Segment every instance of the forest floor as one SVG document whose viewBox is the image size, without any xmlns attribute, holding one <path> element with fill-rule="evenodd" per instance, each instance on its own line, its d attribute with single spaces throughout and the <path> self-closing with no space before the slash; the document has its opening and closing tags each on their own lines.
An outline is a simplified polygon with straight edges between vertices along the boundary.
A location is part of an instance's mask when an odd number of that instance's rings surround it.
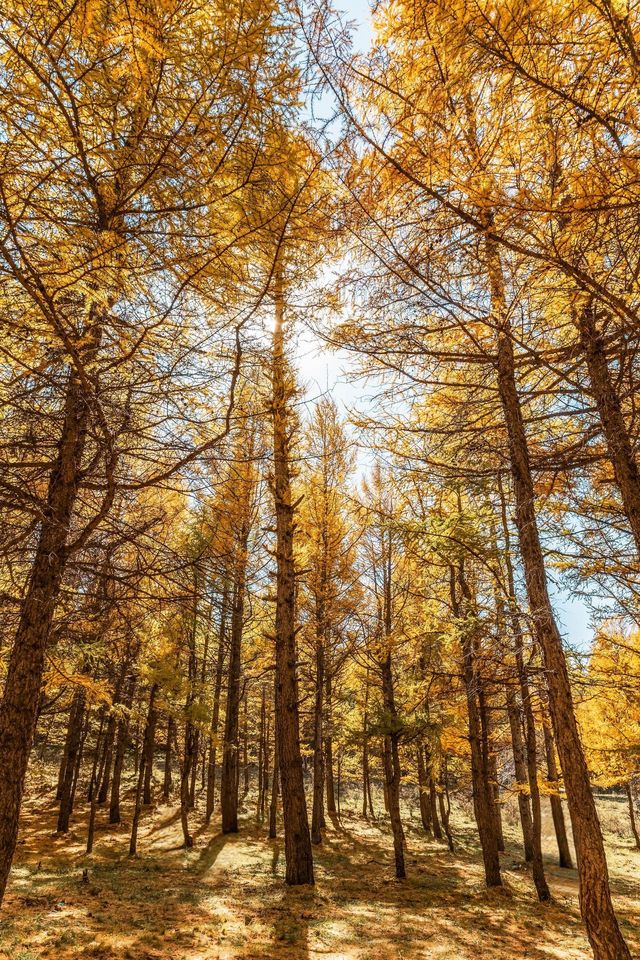
<svg viewBox="0 0 640 960">
<path fill-rule="evenodd" d="M 107 827 L 105 810 L 99 813 L 95 853 L 85 856 L 86 810 L 79 809 L 66 838 L 55 835 L 56 809 L 50 792 L 26 803 L 16 859 L 0 922 L 0 960 L 230 960 L 234 958 L 409 960 L 428 957 L 432 960 L 509 960 L 515 958 L 579 960 L 591 956 L 579 917 L 576 872 L 554 867 L 548 812 L 545 816 L 545 845 L 553 903 L 541 906 L 535 899 L 529 874 L 520 858 L 514 812 L 507 810 L 507 851 L 503 856 L 505 889 L 488 891 L 484 888 L 481 861 L 472 825 L 458 808 L 452 814 L 456 853 L 420 834 L 414 808 L 408 827 L 408 879 L 399 883 L 393 876 L 389 830 L 384 822 L 368 823 L 351 811 L 329 822 L 325 842 L 315 849 L 315 888 L 286 888 L 283 882 L 284 858 L 282 839 L 271 841 L 248 811 L 239 835 L 221 836 L 214 825 L 199 830 L 197 815 L 192 814 L 195 848 L 188 852 L 181 848 L 180 822 L 175 806 L 159 805 L 143 812 L 137 859 L 128 859 L 128 821 L 118 828 Z M 614 900 L 621 926 L 633 952 L 640 955 L 640 853 L 632 848 L 623 804 L 607 798 L 598 802 L 606 838 Z"/>
</svg>

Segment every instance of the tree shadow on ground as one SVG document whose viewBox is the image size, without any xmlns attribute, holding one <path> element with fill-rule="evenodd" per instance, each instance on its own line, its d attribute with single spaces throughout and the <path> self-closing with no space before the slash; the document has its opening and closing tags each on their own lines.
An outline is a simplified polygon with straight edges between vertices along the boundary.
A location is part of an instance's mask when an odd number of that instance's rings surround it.
<svg viewBox="0 0 640 960">
<path fill-rule="evenodd" d="M 543 905 L 536 902 L 528 872 L 522 869 L 519 845 L 511 839 L 504 859 L 506 890 L 488 891 L 484 888 L 481 858 L 466 825 L 457 830 L 461 848 L 454 854 L 416 829 L 408 829 L 407 880 L 394 878 L 391 833 L 385 821 L 366 821 L 354 813 L 329 818 L 322 845 L 314 847 L 316 887 L 285 887 L 281 823 L 278 840 L 268 840 L 265 827 L 247 815 L 238 834 L 222 835 L 214 825 L 198 825 L 199 810 L 192 814 L 196 846 L 187 852 L 180 844 L 179 813 L 162 808 L 152 812 L 141 826 L 139 858 L 127 858 L 128 832 L 104 829 L 92 857 L 84 856 L 87 805 L 78 809 L 73 835 L 58 839 L 53 832 L 56 811 L 44 803 L 28 810 L 5 913 L 0 928 L 0 958 L 39 960 L 190 960 L 194 957 L 305 960 L 321 956 L 356 960 L 415 960 L 427 956 L 459 960 L 510 960 L 516 958 L 548 960 L 561 954 L 574 960 L 591 957 L 578 914 L 576 875 L 549 867 L 551 890 L 564 901 Z M 626 897 L 618 910 L 633 948 L 633 913 L 640 891 L 633 875 L 614 875 L 614 890 Z M 81 877 L 84 867 L 89 871 L 86 883 Z"/>
</svg>

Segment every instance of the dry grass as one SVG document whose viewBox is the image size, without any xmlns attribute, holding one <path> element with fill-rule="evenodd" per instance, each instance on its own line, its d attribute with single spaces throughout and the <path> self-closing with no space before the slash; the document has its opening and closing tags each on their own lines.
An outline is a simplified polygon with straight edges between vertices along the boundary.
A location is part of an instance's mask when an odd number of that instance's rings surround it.
<svg viewBox="0 0 640 960">
<path fill-rule="evenodd" d="M 206 960 L 234 958 L 359 958 L 373 960 L 431 958 L 505 960 L 516 958 L 577 960 L 591 956 L 578 916 L 576 872 L 558 870 L 551 862 L 554 853 L 547 822 L 544 836 L 554 903 L 543 906 L 535 901 L 529 876 L 520 861 L 514 812 L 507 811 L 508 850 L 503 858 L 505 890 L 486 892 L 473 827 L 458 810 L 453 821 L 459 848 L 452 856 L 442 845 L 424 838 L 413 819 L 408 827 L 408 880 L 397 883 L 392 874 L 389 831 L 384 823 L 367 823 L 351 812 L 329 824 L 325 843 L 316 850 L 316 888 L 287 889 L 283 883 L 282 841 L 271 841 L 247 814 L 241 834 L 223 838 L 213 825 L 196 833 L 196 847 L 189 853 L 180 848 L 180 830 L 175 807 L 161 806 L 145 811 L 137 860 L 127 858 L 128 823 L 119 828 L 108 828 L 102 811 L 94 855 L 84 855 L 86 811 L 80 810 L 66 839 L 55 836 L 56 810 L 49 793 L 27 805 L 20 842 L 0 927 L 0 960 L 91 960 Z M 640 948 L 640 854 L 633 850 L 625 828 L 624 807 L 612 799 L 600 802 L 606 833 L 615 902 L 624 931 L 633 949 Z M 88 883 L 82 880 L 83 869 L 89 869 Z"/>
</svg>

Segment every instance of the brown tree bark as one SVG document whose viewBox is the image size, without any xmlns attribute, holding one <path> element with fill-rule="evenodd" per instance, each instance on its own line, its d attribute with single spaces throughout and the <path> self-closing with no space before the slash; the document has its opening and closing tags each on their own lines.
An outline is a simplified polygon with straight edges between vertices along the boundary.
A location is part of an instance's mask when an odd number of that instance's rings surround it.
<svg viewBox="0 0 640 960">
<path fill-rule="evenodd" d="M 64 767 L 64 774 L 60 785 L 59 796 L 60 804 L 57 828 L 58 833 L 67 833 L 69 826 L 69 820 L 72 810 L 72 794 L 76 762 L 80 748 L 84 718 L 86 696 L 84 687 L 78 686 L 74 694 L 71 708 L 63 761 Z"/>
<path fill-rule="evenodd" d="M 222 594 L 215 678 L 214 683 L 212 714 L 210 728 L 210 745 L 207 772 L 207 787 L 205 821 L 209 822 L 215 806 L 215 789 L 217 765 L 217 743 L 223 675 L 224 671 L 228 601 L 228 587 L 225 581 Z"/>
<path fill-rule="evenodd" d="M 135 856 L 137 852 L 137 844 L 138 830 L 142 804 L 142 795 L 145 772 L 145 757 L 149 755 L 148 745 L 151 735 L 152 719 L 155 712 L 155 701 L 158 690 L 158 684 L 154 683 L 151 688 L 149 698 L 143 745 L 137 778 L 129 851 L 129 856 Z"/>
<path fill-rule="evenodd" d="M 528 790 L 528 778 L 521 722 L 521 709 L 516 696 L 516 692 L 508 678 L 505 684 L 505 693 L 514 764 L 515 782 L 523 841 L 525 861 L 531 862 L 533 858 L 533 829 Z"/>
<path fill-rule="evenodd" d="M 258 736 L 258 764 L 257 775 L 258 779 L 256 807 L 256 817 L 259 822 L 264 816 L 265 778 L 265 773 L 266 741 L 267 737 L 266 724 L 266 686 L 263 682 L 261 690 L 260 718 Z"/>
<path fill-rule="evenodd" d="M 607 864 L 603 840 L 575 714 L 570 680 L 561 638 L 548 593 L 545 564 L 538 530 L 528 444 L 515 375 L 515 361 L 499 254 L 494 242 L 487 237 L 486 248 L 493 322 L 497 331 L 497 365 L 498 387 L 509 444 L 509 453 L 515 505 L 515 517 L 530 609 L 547 671 L 551 717 L 566 788 L 578 860 L 581 912 L 596 960 L 628 960 L 630 953 L 619 929 L 611 899 Z"/>
<path fill-rule="evenodd" d="M 324 817 L 323 801 L 324 797 L 323 708 L 323 697 L 325 685 L 324 664 L 325 617 L 323 599 L 319 597 L 317 601 L 316 618 L 315 664 L 314 731 L 313 758 L 313 795 L 311 837 L 312 843 L 317 844 L 322 842 L 322 829 Z M 324 589 L 323 583 L 320 589 Z"/>
<path fill-rule="evenodd" d="M 302 761 L 300 746 L 295 615 L 295 570 L 293 552 L 295 506 L 291 498 L 290 429 L 289 405 L 292 389 L 284 352 L 284 301 L 282 267 L 279 259 L 275 269 L 275 315 L 272 362 L 273 488 L 276 517 L 276 688 L 276 724 L 285 839 L 286 883 L 293 885 L 314 883 L 312 852 L 304 788 Z"/>
<path fill-rule="evenodd" d="M 440 782 L 440 789 L 438 792 L 438 797 L 442 826 L 446 836 L 450 852 L 455 852 L 455 846 L 450 824 L 450 800 L 449 796 L 446 757 L 443 757 L 443 767 L 441 771 Z"/>
<path fill-rule="evenodd" d="M 103 783 L 107 775 L 107 764 L 109 752 L 112 748 L 112 739 L 109 743 L 109 724 L 107 724 L 102 743 L 100 753 L 100 761 L 96 776 L 94 788 L 91 792 L 92 796 L 88 824 L 86 851 L 87 855 L 93 852 L 95 833 L 95 825 L 98 805 Z M 113 739 L 113 732 L 111 736 Z"/>
<path fill-rule="evenodd" d="M 493 828 L 499 853 L 504 852 L 505 848 L 502 821 L 496 756 L 493 746 L 491 713 L 488 704 L 488 696 L 486 688 L 489 684 L 484 679 L 480 671 L 476 671 L 476 679 L 479 715 L 481 724 L 483 767 L 483 776 L 489 784 L 492 800 L 490 809 L 493 822 Z"/>
<path fill-rule="evenodd" d="M 640 472 L 634 456 L 632 443 L 625 421 L 619 396 L 614 386 L 609 367 L 603 337 L 597 326 L 595 301 L 591 297 L 588 303 L 576 313 L 581 349 L 588 369 L 590 391 L 597 409 L 607 447 L 608 457 L 613 467 L 616 483 L 620 492 L 625 513 L 629 522 L 637 551 L 640 555 Z"/>
<path fill-rule="evenodd" d="M 19 816 L 28 761 L 34 737 L 48 639 L 68 557 L 67 542 L 76 500 L 89 417 L 88 407 L 77 373 L 71 372 L 67 389 L 62 430 L 48 484 L 48 490 L 36 549 L 9 663 L 0 710 L 0 884 L 0 903 L 4 895 L 17 840 Z"/>
<path fill-rule="evenodd" d="M 234 577 L 227 685 L 227 694 L 220 792 L 220 797 L 223 833 L 233 833 L 238 831 L 238 798 L 240 733 L 239 720 L 241 693 L 241 656 L 244 613 L 248 537 L 249 533 L 249 503 L 247 502 L 239 538 Z"/>
<path fill-rule="evenodd" d="M 631 782 L 627 781 L 625 787 L 628 803 L 629 815 L 632 833 L 634 838 L 636 848 L 640 850 L 640 834 L 636 822 L 633 794 Z"/>
<path fill-rule="evenodd" d="M 552 791 L 550 795 L 550 803 L 559 856 L 559 866 L 568 869 L 573 869 L 573 860 L 571 854 L 560 791 L 560 778 L 556 760 L 554 737 L 547 723 L 543 723 L 543 730 L 548 781 Z"/>
<path fill-rule="evenodd" d="M 438 818 L 437 795 L 435 782 L 433 776 L 430 775 L 428 787 L 429 791 L 429 802 L 431 814 L 431 819 L 434 838 L 437 840 L 442 840 L 443 836 L 441 826 Z"/>
<path fill-rule="evenodd" d="M 59 767 L 58 779 L 56 793 L 56 800 L 60 802 L 63 798 L 65 777 L 68 776 L 71 783 L 75 761 L 75 756 L 79 747 L 84 719 L 84 704 L 85 696 L 83 687 L 79 684 L 74 692 L 71 702 L 64 746 Z M 71 771 L 67 770 L 71 751 L 75 752 L 71 763 Z M 82 709 L 79 714 L 79 707 L 82 701 Z"/>
<path fill-rule="evenodd" d="M 425 768 L 423 749 L 422 743 L 418 743 L 416 750 L 418 779 L 419 801 L 419 805 L 422 825 L 424 829 L 428 834 L 432 834 L 431 817 L 431 804 L 429 794 L 429 786 Z"/>
<path fill-rule="evenodd" d="M 135 689 L 135 679 L 131 678 L 125 687 L 124 704 L 127 709 L 118 721 L 116 737 L 116 743 L 111 790 L 109 816 L 110 824 L 117 824 L 121 823 L 120 794 L 126 749 L 129 739 L 129 716 L 128 709 L 131 705 Z"/>
<path fill-rule="evenodd" d="M 188 797 L 189 810 L 195 809 L 195 800 L 196 782 L 197 778 L 200 749 L 200 731 L 198 727 L 194 727 L 194 734 L 193 757 L 189 782 Z"/>
<path fill-rule="evenodd" d="M 250 788 L 250 769 L 248 745 L 249 740 L 248 731 L 248 693 L 246 687 L 243 699 L 244 704 L 243 715 L 243 776 L 244 780 L 243 791 L 243 799 L 248 795 Z"/>
<path fill-rule="evenodd" d="M 148 714 L 141 762 L 144 768 L 143 789 L 142 801 L 143 805 L 150 805 L 152 801 L 152 796 L 151 789 L 152 783 L 153 767 L 155 744 L 155 737 L 157 722 L 157 711 L 154 703 Z"/>
<path fill-rule="evenodd" d="M 277 733 L 277 725 L 274 729 L 274 752 L 270 803 L 269 818 L 269 839 L 275 839 L 277 835 L 277 814 L 280 776 L 279 769 L 279 755 Z"/>
<path fill-rule="evenodd" d="M 504 542 L 504 556 L 507 575 L 508 602 L 516 668 L 519 684 L 524 722 L 526 770 L 530 796 L 531 828 L 531 852 L 532 874 L 538 897 L 541 902 L 550 900 L 550 893 L 546 879 L 542 851 L 542 828 L 541 801 L 538 780 L 538 771 L 536 727 L 532 702 L 532 692 L 524 660 L 524 641 L 515 591 L 509 528 L 505 498 L 501 480 L 498 475 L 498 486 Z"/>
<path fill-rule="evenodd" d="M 482 744 L 482 730 L 477 692 L 478 684 L 474 653 L 474 644 L 467 625 L 461 621 L 460 638 L 462 657 L 462 671 L 467 705 L 474 812 L 482 850 L 485 878 L 488 887 L 502 885 L 498 846 L 495 831 L 495 820 L 492 813 L 493 795 L 485 766 Z M 466 604 L 470 603 L 470 593 L 464 574 L 461 560 L 458 571 L 451 565 L 450 572 L 450 589 L 452 609 L 455 617 L 459 619 L 463 613 L 458 597 L 458 585 Z"/>
<path fill-rule="evenodd" d="M 399 753 L 399 735 L 396 728 L 398 719 L 395 700 L 391 654 L 389 649 L 381 664 L 383 701 L 386 713 L 392 729 L 384 738 L 383 762 L 384 768 L 387 800 L 393 838 L 396 878 L 403 879 L 407 876 L 404 856 L 405 839 L 400 810 L 400 787 L 401 775 Z M 387 622 L 386 638 L 390 635 L 390 624 Z"/>
<path fill-rule="evenodd" d="M 333 677 L 330 668 L 325 664 L 326 681 L 325 696 L 325 722 L 324 726 L 325 744 L 324 772 L 326 791 L 327 813 L 336 814 L 336 803 L 334 777 L 333 734 Z"/>
</svg>

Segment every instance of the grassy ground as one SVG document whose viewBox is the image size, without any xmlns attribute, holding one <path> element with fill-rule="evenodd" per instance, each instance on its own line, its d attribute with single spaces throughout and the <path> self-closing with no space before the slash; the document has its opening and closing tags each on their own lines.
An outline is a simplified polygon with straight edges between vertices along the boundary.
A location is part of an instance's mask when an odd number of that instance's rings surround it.
<svg viewBox="0 0 640 960">
<path fill-rule="evenodd" d="M 529 875 L 520 862 L 514 811 L 507 811 L 508 850 L 503 859 L 505 890 L 486 892 L 474 832 L 459 810 L 452 819 L 458 847 L 456 854 L 422 836 L 415 819 L 408 825 L 408 880 L 396 882 L 390 860 L 390 839 L 386 824 L 365 822 L 352 812 L 329 824 L 325 843 L 316 849 L 316 887 L 287 889 L 282 882 L 284 866 L 282 840 L 270 841 L 247 813 L 241 834 L 222 838 L 215 825 L 196 833 L 196 846 L 189 853 L 180 848 L 181 833 L 175 807 L 159 806 L 144 812 L 137 860 L 127 858 L 129 824 L 107 830 L 101 811 L 95 853 L 86 857 L 86 811 L 78 810 L 67 838 L 55 836 L 56 810 L 49 793 L 27 804 L 18 851 L 0 924 L 0 960 L 92 960 L 227 960 L 231 958 L 355 958 L 385 960 L 406 958 L 507 960 L 517 958 L 577 960 L 591 956 L 578 916 L 576 871 L 562 871 L 552 865 L 553 845 L 545 816 L 545 844 L 554 903 L 543 906 L 536 903 Z M 631 848 L 621 803 L 601 801 L 616 909 L 632 950 L 640 949 L 640 854 Z"/>
</svg>

